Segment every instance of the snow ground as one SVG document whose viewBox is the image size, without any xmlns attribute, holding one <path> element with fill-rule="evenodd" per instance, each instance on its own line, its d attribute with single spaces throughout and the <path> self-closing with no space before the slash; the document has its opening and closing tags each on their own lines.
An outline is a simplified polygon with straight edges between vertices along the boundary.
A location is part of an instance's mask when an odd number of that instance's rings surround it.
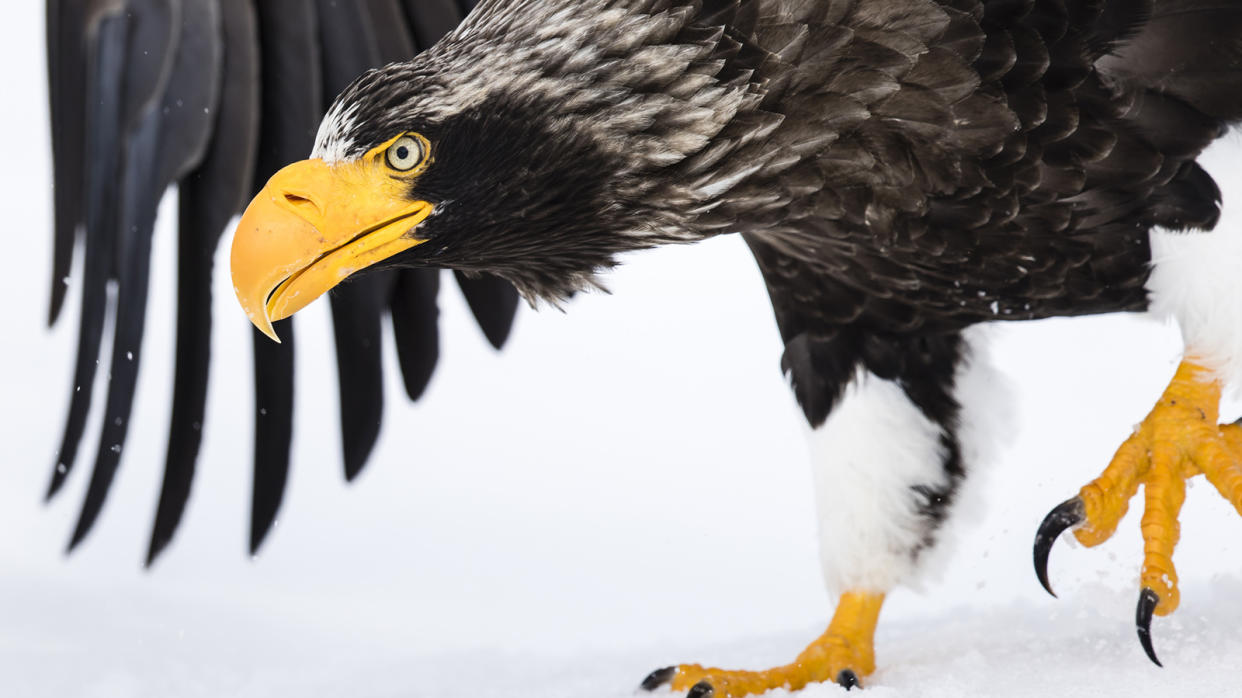
<svg viewBox="0 0 1242 698">
<path fill-rule="evenodd" d="M 299 316 L 298 447 L 281 523 L 256 561 L 243 555 L 250 467 L 249 330 L 233 303 L 220 256 L 213 391 L 199 478 L 178 540 L 151 572 L 139 566 L 159 486 L 171 376 L 171 230 L 158 230 L 149 329 L 134 425 L 111 498 L 90 540 L 69 559 L 61 554 L 85 488 L 89 463 L 79 465 L 62 497 L 47 506 L 40 503 L 67 398 L 77 309 L 75 294 L 58 328 L 43 330 L 51 217 L 40 3 L 14 3 L 0 41 L 0 69 L 10 98 L 2 112 L 9 166 L 0 171 L 9 231 L 0 290 L 7 330 L 0 355 L 0 695 L 44 697 L 215 696 L 630 696 L 647 670 L 683 660 L 756 668 L 786 661 L 823 628 L 831 608 L 819 580 L 809 475 L 798 412 L 777 370 L 780 347 L 760 279 L 738 239 L 638 255 L 609 279 L 614 294 L 582 297 L 566 313 L 524 311 L 503 356 L 488 350 L 455 291 L 442 299 L 442 366 L 422 402 L 407 405 L 390 374 L 386 431 L 367 471 L 350 487 L 341 481 L 327 308 L 316 305 Z M 1242 645 L 1242 522 L 1202 480 L 1188 494 L 1177 561 L 1183 581 L 1183 607 L 1170 619 L 1156 619 L 1154 633 L 1163 671 L 1143 658 L 1132 625 L 1140 550 L 1137 514 L 1129 515 L 1113 541 L 1091 552 L 1064 541 L 1053 555 L 1052 576 L 1061 600 L 1046 597 L 1030 569 L 1030 541 L 1043 514 L 1098 472 L 1171 375 L 1180 348 L 1175 330 L 1139 317 L 1107 317 L 1006 326 L 997 332 L 994 361 L 1010 381 L 1017 415 L 1000 458 L 981 474 L 984 506 L 965 532 L 944 577 L 920 592 L 897 591 L 886 606 L 878 639 L 880 670 L 868 684 L 874 696 L 1235 696 Z M 1236 139 L 1213 153 L 1210 163 L 1229 199 L 1242 198 L 1242 176 L 1229 168 L 1242 152 Z M 803 691 L 808 698 L 839 694 L 835 685 Z"/>
</svg>

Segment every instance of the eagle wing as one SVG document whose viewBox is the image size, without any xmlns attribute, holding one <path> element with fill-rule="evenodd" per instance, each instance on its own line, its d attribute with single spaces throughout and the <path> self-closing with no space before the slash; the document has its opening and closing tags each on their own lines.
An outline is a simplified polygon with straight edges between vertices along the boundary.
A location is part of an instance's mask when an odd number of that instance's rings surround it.
<svg viewBox="0 0 1242 698">
<path fill-rule="evenodd" d="M 326 0 L 48 0 L 48 57 L 55 194 L 54 252 L 49 323 L 57 322 L 66 296 L 74 248 L 84 248 L 77 360 L 66 425 L 47 496 L 55 496 L 73 469 L 87 421 L 110 313 L 114 317 L 101 438 L 87 494 L 69 548 L 83 540 L 99 514 L 122 455 L 140 363 L 153 230 L 158 202 L 169 185 L 179 190 L 176 369 L 165 473 L 147 557 L 149 565 L 172 538 L 189 497 L 204 421 L 209 378 L 213 257 L 226 225 L 274 171 L 309 152 L 321 117 L 333 97 L 360 72 L 389 62 L 407 60 L 453 28 L 475 3 L 468 0 L 377 0 L 361 4 Z M 437 308 L 439 270 L 400 270 L 371 275 L 341 288 L 332 298 L 340 391 L 345 473 L 351 479 L 361 470 L 378 436 L 382 410 L 381 325 L 389 316 L 407 395 L 419 399 L 438 361 Z M 280 346 L 255 333 L 255 415 L 254 478 L 250 546 L 255 551 L 276 518 L 286 484 L 293 420 L 293 332 L 286 320 Z M 468 304 L 489 342 L 500 349 L 509 333 L 519 297 L 510 285 L 493 277 L 457 278 Z"/>
</svg>

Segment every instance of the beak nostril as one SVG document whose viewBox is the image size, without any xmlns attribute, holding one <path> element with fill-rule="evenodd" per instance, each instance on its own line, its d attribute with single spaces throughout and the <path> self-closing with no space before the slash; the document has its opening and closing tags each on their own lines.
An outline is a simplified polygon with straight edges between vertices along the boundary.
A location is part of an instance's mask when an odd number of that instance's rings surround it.
<svg viewBox="0 0 1242 698">
<path fill-rule="evenodd" d="M 300 195 L 285 191 L 283 194 L 285 200 L 294 210 L 304 215 L 309 214 L 318 216 L 321 212 L 319 206 L 312 200 Z"/>
</svg>

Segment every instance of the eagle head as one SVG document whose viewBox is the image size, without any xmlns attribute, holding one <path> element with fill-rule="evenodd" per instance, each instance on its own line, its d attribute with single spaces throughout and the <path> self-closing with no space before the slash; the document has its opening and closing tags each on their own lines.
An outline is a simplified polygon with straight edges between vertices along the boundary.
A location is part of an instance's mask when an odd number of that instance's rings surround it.
<svg viewBox="0 0 1242 698">
<path fill-rule="evenodd" d="M 594 273 L 614 265 L 616 254 L 668 242 L 700 239 L 686 210 L 670 192 L 676 185 L 676 165 L 706 146 L 722 120 L 702 119 L 705 110 L 642 84 L 651 73 L 650 56 L 638 64 L 603 41 L 586 42 L 581 32 L 566 30 L 561 37 L 527 36 L 520 27 L 464 27 L 410 62 L 394 64 L 363 74 L 341 93 L 323 120 L 311 157 L 278 171 L 246 209 L 232 244 L 232 269 L 237 297 L 253 323 L 274 338 L 270 322 L 289 316 L 349 276 L 366 269 L 424 266 L 493 273 L 511 281 L 528 300 L 559 301 L 594 283 Z M 703 46 L 674 46 L 664 53 L 687 66 Z"/>
</svg>

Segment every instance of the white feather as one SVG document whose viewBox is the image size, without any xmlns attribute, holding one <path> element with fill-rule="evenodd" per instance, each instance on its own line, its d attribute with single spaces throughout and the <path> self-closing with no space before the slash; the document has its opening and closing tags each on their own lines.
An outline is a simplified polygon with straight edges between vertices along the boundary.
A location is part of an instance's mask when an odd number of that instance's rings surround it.
<svg viewBox="0 0 1242 698">
<path fill-rule="evenodd" d="M 922 484 L 938 487 L 948 484 L 941 463 L 940 429 L 912 404 L 898 385 L 860 370 L 826 422 L 811 435 L 815 486 L 820 528 L 821 561 L 826 585 L 834 595 L 850 590 L 887 591 L 911 574 L 914 562 L 913 552 L 925 533 L 910 486 Z"/>
<path fill-rule="evenodd" d="M 317 134 L 311 157 L 321 159 L 330 164 L 334 164 L 344 159 L 350 144 L 343 135 L 352 132 L 356 125 L 357 105 L 350 105 L 346 106 L 337 101 L 332 107 L 321 122 Z"/>
<path fill-rule="evenodd" d="M 919 498 L 910 488 L 921 485 L 938 488 L 949 484 L 943 465 L 942 429 L 919 410 L 897 384 L 860 370 L 827 421 L 810 435 L 819 523 L 821 561 L 826 587 L 834 596 L 851 589 L 885 593 L 900 584 L 917 586 L 927 574 L 941 569 L 949 551 L 954 529 L 971 521 L 962 512 L 978 513 L 976 487 L 970 481 L 981 465 L 991 459 L 996 434 L 1007 432 L 996 425 L 1008 412 L 994 406 L 1006 396 L 1003 382 L 983 357 L 981 334 L 988 331 L 981 326 L 964 332 L 967 350 L 954 378 L 953 394 L 961 406 L 957 431 L 965 473 L 944 521 L 933 536 L 931 547 L 924 547 L 930 521 L 918 513 Z"/>
<path fill-rule="evenodd" d="M 1218 376 L 1234 391 L 1242 390 L 1242 229 L 1226 220 L 1212 232 L 1171 232 L 1157 228 L 1151 232 L 1153 270 L 1147 285 L 1151 301 L 1150 311 L 1159 317 L 1176 321 L 1186 346 L 1186 356 L 1195 358 L 1216 371 Z"/>
</svg>

